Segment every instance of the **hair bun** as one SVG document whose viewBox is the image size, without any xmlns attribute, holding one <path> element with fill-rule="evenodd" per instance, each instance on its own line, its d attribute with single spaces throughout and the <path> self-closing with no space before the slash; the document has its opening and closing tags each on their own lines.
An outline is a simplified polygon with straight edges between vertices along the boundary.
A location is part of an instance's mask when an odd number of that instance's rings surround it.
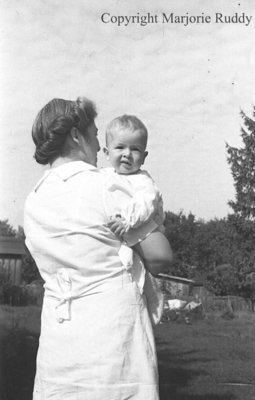
<svg viewBox="0 0 255 400">
<path fill-rule="evenodd" d="M 83 97 L 79 97 L 76 102 L 62 99 L 54 99 L 47 104 L 39 113 L 37 116 L 32 129 L 32 134 L 33 140 L 36 146 L 34 157 L 38 163 L 45 165 L 54 161 L 62 152 L 68 135 L 73 127 L 75 127 L 85 132 L 87 128 L 94 120 L 97 114 L 93 103 L 89 100 Z"/>
</svg>

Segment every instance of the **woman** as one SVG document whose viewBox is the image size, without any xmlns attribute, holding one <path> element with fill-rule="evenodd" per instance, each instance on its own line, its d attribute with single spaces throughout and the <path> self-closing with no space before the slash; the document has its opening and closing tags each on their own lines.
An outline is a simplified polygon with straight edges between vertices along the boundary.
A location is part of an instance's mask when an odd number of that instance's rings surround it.
<svg viewBox="0 0 255 400">
<path fill-rule="evenodd" d="M 120 254 L 121 242 L 111 231 L 108 225 L 109 217 L 114 211 L 116 201 L 107 189 L 105 177 L 96 167 L 99 145 L 95 123 L 96 111 L 92 102 L 80 97 L 76 102 L 59 99 L 52 100 L 39 113 L 31 131 L 36 148 L 35 159 L 42 164 L 50 164 L 50 168 L 28 196 L 25 207 L 25 222 L 26 244 L 35 260 L 45 283 L 45 293 L 41 321 L 41 333 L 37 361 L 37 368 L 34 390 L 34 400 L 122 400 L 127 399 L 158 400 L 157 364 L 153 332 L 144 300 L 132 278 L 132 271 L 122 263 Z M 149 222 L 131 234 L 129 242 L 145 259 L 152 273 L 158 273 L 171 263 L 172 254 L 168 242 L 153 222 Z M 120 202 L 125 197 L 125 193 L 120 193 Z"/>
</svg>

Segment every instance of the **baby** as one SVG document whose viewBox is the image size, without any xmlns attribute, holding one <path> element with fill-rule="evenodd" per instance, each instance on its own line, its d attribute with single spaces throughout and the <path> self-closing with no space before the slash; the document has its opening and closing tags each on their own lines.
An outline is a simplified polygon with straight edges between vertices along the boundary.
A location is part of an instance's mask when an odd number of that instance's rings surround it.
<svg viewBox="0 0 255 400">
<path fill-rule="evenodd" d="M 137 228 L 149 220 L 153 220 L 156 226 L 164 233 L 163 221 L 164 223 L 164 217 L 162 195 L 147 171 L 140 169 L 149 153 L 146 150 L 148 133 L 146 127 L 137 117 L 130 115 L 125 115 L 115 118 L 107 127 L 106 132 L 106 145 L 104 151 L 113 168 L 105 168 L 104 171 L 109 177 L 109 183 L 108 188 L 113 192 L 124 188 L 126 194 L 129 194 L 130 200 L 120 205 L 117 214 L 112 217 L 108 225 L 112 231 L 114 233 L 124 240 L 120 250 L 120 256 L 130 268 L 133 263 L 133 252 L 125 244 L 126 237 Z M 149 312 L 154 323 L 159 322 L 163 307 L 163 297 L 157 285 L 157 283 L 150 273 L 144 269 L 144 265 L 141 261 L 135 264 L 141 266 L 132 271 L 135 279 L 140 289 L 144 293 L 147 300 Z M 146 265 L 146 260 L 143 260 Z"/>
</svg>

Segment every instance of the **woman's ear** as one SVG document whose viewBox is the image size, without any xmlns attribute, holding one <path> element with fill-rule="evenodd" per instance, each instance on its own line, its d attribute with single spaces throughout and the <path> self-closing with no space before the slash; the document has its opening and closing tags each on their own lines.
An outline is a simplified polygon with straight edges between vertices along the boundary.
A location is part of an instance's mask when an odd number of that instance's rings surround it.
<svg viewBox="0 0 255 400">
<path fill-rule="evenodd" d="M 77 128 L 73 127 L 70 132 L 70 136 L 73 141 L 77 144 L 79 144 L 80 139 L 79 134 L 79 132 Z"/>
</svg>

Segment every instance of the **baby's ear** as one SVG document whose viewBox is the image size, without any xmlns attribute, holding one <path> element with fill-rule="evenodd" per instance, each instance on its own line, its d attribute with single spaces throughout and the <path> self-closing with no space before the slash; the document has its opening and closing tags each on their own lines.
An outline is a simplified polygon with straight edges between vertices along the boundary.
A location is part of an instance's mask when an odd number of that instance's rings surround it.
<svg viewBox="0 0 255 400">
<path fill-rule="evenodd" d="M 145 151 L 144 153 L 143 164 L 145 160 L 148 155 L 148 151 Z"/>
<path fill-rule="evenodd" d="M 109 155 L 109 151 L 105 146 L 103 149 L 104 154 L 108 157 Z"/>
</svg>

